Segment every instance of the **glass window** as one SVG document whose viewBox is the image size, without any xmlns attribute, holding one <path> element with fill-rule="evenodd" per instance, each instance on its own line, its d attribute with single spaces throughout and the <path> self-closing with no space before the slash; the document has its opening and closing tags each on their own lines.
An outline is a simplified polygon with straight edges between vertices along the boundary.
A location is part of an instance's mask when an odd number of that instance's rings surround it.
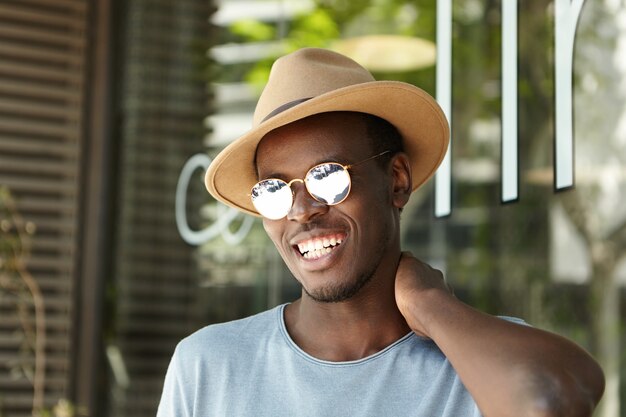
<svg viewBox="0 0 626 417">
<path fill-rule="evenodd" d="M 571 35 L 563 47 L 556 25 L 562 0 L 516 2 L 514 21 L 503 18 L 503 2 L 471 0 L 453 2 L 451 28 L 451 106 L 448 112 L 452 123 L 451 173 L 451 215 L 436 219 L 433 181 L 416 192 L 402 214 L 403 247 L 443 271 L 459 298 L 491 314 L 521 317 L 534 326 L 549 329 L 574 340 L 591 351 L 604 367 L 608 383 L 601 416 L 626 416 L 620 398 L 626 395 L 619 381 L 624 372 L 623 289 L 626 278 L 626 211 L 621 208 L 626 198 L 625 168 L 626 164 L 626 5 L 610 0 L 566 3 Z M 258 219 L 237 214 L 212 200 L 203 189 L 201 171 L 223 147 L 250 129 L 255 104 L 275 57 L 305 46 L 330 47 L 353 57 L 373 72 L 376 78 L 408 81 L 436 95 L 436 1 L 366 0 L 268 1 L 223 0 L 212 17 L 212 47 L 188 41 L 205 56 L 196 74 L 175 55 L 170 62 L 144 40 L 160 34 L 140 31 L 151 20 L 142 20 L 126 35 L 158 63 L 170 63 L 151 85 L 146 75 L 152 72 L 129 45 L 125 67 L 128 74 L 121 151 L 119 218 L 115 276 L 107 297 L 113 311 L 107 343 L 111 373 L 110 415 L 136 415 L 141 406 L 146 415 L 156 407 L 167 360 L 177 339 L 202 326 L 247 316 L 298 298 L 301 289 L 285 266 Z M 555 193 L 555 162 L 564 155 L 555 140 L 568 109 L 573 113 L 575 188 Z M 503 204 L 502 140 L 512 140 L 518 196 Z M 181 235 L 174 223 L 176 179 L 188 174 L 187 206 L 182 206 L 191 230 Z M 183 32 L 198 11 L 209 12 L 190 0 L 173 13 L 164 8 L 157 20 L 179 17 L 178 28 Z M 513 91 L 515 129 L 508 131 L 503 120 L 504 91 Z M 146 19 L 155 12 L 139 1 L 127 11 L 132 19 Z M 572 104 L 560 109 L 566 95 L 560 84 L 570 71 Z M 210 111 L 200 105 L 205 98 L 194 95 L 206 83 L 212 98 Z M 503 32 L 516 22 L 516 44 L 503 43 Z M 504 73 L 505 56 L 516 56 L 512 82 L 510 68 Z M 143 185 L 151 182 L 159 172 L 163 182 L 149 193 Z M 560 58 L 571 42 L 572 68 Z M 125 386 L 120 371 L 126 369 L 130 376 Z M 191 162 L 187 159 L 198 153 L 209 155 Z M 164 85 L 177 85 L 175 90 L 160 90 Z M 158 303 L 159 309 L 140 309 Z M 206 125 L 207 132 L 192 127 Z M 124 361 L 114 362 L 119 352 Z M 140 151 L 149 145 L 151 154 Z"/>
</svg>

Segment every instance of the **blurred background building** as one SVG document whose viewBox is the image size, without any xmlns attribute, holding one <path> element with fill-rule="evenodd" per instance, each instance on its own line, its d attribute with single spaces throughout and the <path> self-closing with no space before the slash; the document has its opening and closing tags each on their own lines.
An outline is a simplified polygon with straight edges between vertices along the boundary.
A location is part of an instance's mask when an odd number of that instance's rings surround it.
<svg viewBox="0 0 626 417">
<path fill-rule="evenodd" d="M 23 417 L 40 409 L 54 416 L 132 417 L 155 416 L 167 365 L 177 341 L 202 326 L 246 316 L 297 298 L 300 290 L 256 219 L 240 216 L 213 201 L 203 188 L 202 175 L 212 156 L 250 127 L 255 103 L 275 57 L 304 46 L 329 47 L 353 56 L 380 78 L 408 81 L 436 95 L 437 58 L 437 9 L 447 1 L 419 0 L 1 0 L 0 5 L 0 417 Z M 505 1 L 467 0 L 452 2 L 451 37 L 452 202 L 450 216 L 436 218 L 433 184 L 420 188 L 403 214 L 403 246 L 443 270 L 459 297 L 489 313 L 515 316 L 578 341 L 601 361 L 607 376 L 607 392 L 597 417 L 626 417 L 625 353 L 626 203 L 626 6 L 625 0 L 565 1 L 570 13 L 581 5 L 580 16 L 570 19 L 576 29 L 573 59 L 573 127 L 575 146 L 575 188 L 554 192 L 556 88 L 555 27 L 564 0 L 509 1 L 517 6 L 516 72 L 518 199 L 502 204 L 503 92 L 507 87 L 503 70 L 503 29 Z"/>
</svg>

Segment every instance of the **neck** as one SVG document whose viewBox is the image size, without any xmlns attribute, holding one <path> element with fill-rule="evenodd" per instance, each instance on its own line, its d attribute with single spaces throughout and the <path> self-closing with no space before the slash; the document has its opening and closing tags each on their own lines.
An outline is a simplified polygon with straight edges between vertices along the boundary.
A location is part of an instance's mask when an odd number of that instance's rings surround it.
<svg viewBox="0 0 626 417">
<path fill-rule="evenodd" d="M 304 351 L 317 358 L 332 361 L 347 361 L 360 359 L 373 354 L 385 348 L 411 331 L 397 307 L 395 300 L 395 273 L 397 266 L 397 259 L 391 266 L 381 268 L 372 279 L 356 295 L 345 301 L 334 303 L 327 303 L 315 301 L 306 294 L 285 309 L 285 320 L 286 326 L 294 342 Z"/>
</svg>

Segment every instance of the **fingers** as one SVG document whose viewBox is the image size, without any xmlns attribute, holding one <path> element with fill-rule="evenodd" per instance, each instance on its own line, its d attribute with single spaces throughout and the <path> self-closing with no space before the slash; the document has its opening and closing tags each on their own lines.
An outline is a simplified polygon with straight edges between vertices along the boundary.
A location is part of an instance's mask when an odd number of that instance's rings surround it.
<svg viewBox="0 0 626 417">
<path fill-rule="evenodd" d="M 403 251 L 401 254 L 401 261 L 410 262 L 414 262 L 418 265 L 424 268 L 430 272 L 432 272 L 439 276 L 443 279 L 443 273 L 439 270 L 433 267 L 429 264 L 423 261 L 416 257 L 409 251 Z"/>
<path fill-rule="evenodd" d="M 403 251 L 401 254 L 400 262 L 403 268 L 411 268 L 411 267 L 422 270 L 421 276 L 425 277 L 428 276 L 436 281 L 440 281 L 442 285 L 450 294 L 454 295 L 454 291 L 451 285 L 446 281 L 442 271 L 433 267 L 429 264 L 423 261 L 416 257 L 409 251 Z"/>
</svg>

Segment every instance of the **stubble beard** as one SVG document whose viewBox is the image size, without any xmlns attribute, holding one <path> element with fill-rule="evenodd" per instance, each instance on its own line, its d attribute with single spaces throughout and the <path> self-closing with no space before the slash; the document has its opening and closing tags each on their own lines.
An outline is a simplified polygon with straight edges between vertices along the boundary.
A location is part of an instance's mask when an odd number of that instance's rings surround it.
<svg viewBox="0 0 626 417">
<path fill-rule="evenodd" d="M 364 287 L 371 281 L 381 263 L 387 247 L 389 243 L 390 237 L 388 236 L 375 252 L 377 257 L 369 269 L 356 277 L 356 279 L 346 282 L 339 282 L 330 284 L 312 291 L 307 290 L 303 285 L 302 290 L 312 299 L 317 302 L 324 303 L 337 303 L 345 301 L 355 296 Z"/>
<path fill-rule="evenodd" d="M 369 272 L 362 274 L 353 282 L 342 285 L 328 285 L 310 292 L 303 286 L 303 291 L 312 299 L 317 302 L 324 303 L 337 303 L 345 301 L 356 295 L 372 278 L 374 274 L 374 270 Z"/>
</svg>

